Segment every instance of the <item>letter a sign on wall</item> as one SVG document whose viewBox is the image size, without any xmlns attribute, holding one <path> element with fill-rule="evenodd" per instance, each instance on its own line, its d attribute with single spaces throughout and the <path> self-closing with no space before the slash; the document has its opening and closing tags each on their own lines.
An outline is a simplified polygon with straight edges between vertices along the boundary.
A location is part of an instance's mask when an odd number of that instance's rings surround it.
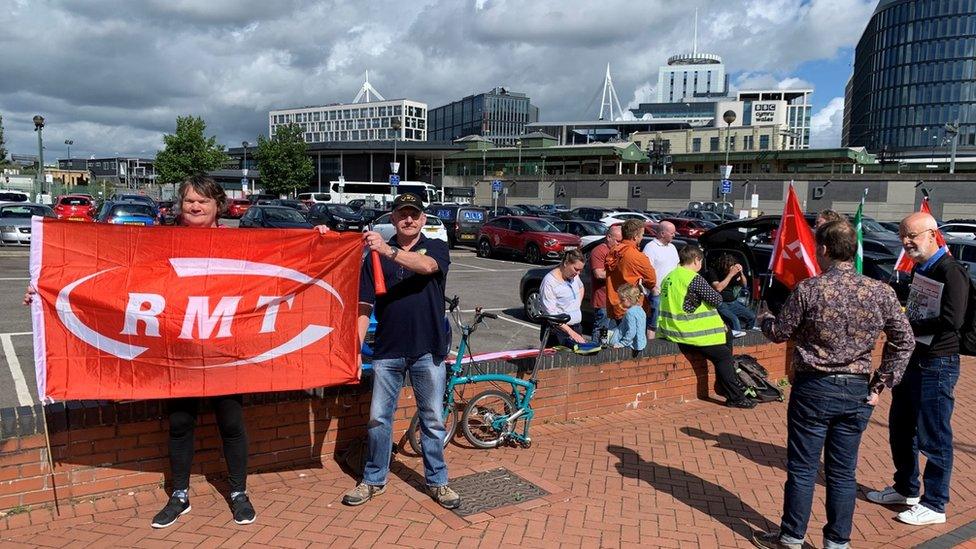
<svg viewBox="0 0 976 549">
<path fill-rule="evenodd" d="M 72 223 L 34 217 L 30 257 L 31 283 L 37 290 L 32 309 L 37 386 L 41 400 L 169 398 L 302 389 L 349 383 L 358 380 L 357 302 L 362 244 L 358 235 L 294 230 L 232 230 Z"/>
</svg>

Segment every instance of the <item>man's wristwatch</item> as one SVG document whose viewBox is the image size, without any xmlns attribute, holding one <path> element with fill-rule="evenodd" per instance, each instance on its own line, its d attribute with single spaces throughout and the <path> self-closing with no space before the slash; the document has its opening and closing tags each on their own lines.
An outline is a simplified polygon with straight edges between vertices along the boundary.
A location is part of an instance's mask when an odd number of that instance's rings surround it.
<svg viewBox="0 0 976 549">
<path fill-rule="evenodd" d="M 389 257 L 390 260 L 395 260 L 395 259 L 398 254 L 398 250 L 397 248 L 393 248 L 391 247 L 392 252 Z"/>
</svg>

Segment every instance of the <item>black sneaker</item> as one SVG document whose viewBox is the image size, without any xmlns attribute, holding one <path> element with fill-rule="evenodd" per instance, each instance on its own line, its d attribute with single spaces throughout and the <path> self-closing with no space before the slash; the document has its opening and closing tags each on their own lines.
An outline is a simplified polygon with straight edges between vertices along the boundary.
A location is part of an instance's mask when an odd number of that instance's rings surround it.
<svg viewBox="0 0 976 549">
<path fill-rule="evenodd" d="M 241 525 L 250 524 L 254 522 L 256 515 L 255 511 L 246 494 L 240 494 L 232 498 L 231 503 L 231 509 L 235 523 Z"/>
<path fill-rule="evenodd" d="M 725 402 L 725 406 L 733 408 L 750 409 L 757 407 L 757 403 L 755 400 L 748 398 L 744 398 L 740 400 L 728 400 Z"/>
<path fill-rule="evenodd" d="M 160 512 L 156 514 L 152 521 L 151 526 L 158 529 L 170 526 L 182 515 L 188 513 L 191 509 L 188 499 L 184 500 L 177 497 L 171 497 L 166 505 Z"/>
</svg>

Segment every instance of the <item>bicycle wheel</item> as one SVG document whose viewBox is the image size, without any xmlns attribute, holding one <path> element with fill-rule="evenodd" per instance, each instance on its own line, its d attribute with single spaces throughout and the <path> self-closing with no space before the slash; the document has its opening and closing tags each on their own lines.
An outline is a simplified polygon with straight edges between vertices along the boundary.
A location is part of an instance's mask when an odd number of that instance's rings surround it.
<svg viewBox="0 0 976 549">
<path fill-rule="evenodd" d="M 508 430 L 501 431 L 497 430 L 492 426 L 492 422 L 499 417 L 511 415 L 515 410 L 515 404 L 512 396 L 498 390 L 487 390 L 475 396 L 466 407 L 462 416 L 462 431 L 466 439 L 476 447 L 484 449 L 494 448 L 498 446 L 505 440 Z"/>
<path fill-rule="evenodd" d="M 407 431 L 407 438 L 412 450 L 418 455 L 422 455 L 420 420 L 419 411 L 413 417 Z M 445 448 L 453 438 L 457 428 L 457 417 L 453 410 L 447 413 L 444 421 L 446 433 L 444 443 Z"/>
</svg>

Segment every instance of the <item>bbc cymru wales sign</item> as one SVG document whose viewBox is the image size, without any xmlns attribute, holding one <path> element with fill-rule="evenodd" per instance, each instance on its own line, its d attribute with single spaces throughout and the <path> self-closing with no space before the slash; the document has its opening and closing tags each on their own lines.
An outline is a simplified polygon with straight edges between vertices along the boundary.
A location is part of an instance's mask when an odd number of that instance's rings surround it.
<svg viewBox="0 0 976 549">
<path fill-rule="evenodd" d="M 752 125 L 786 124 L 786 101 L 757 101 L 752 103 Z"/>
</svg>

